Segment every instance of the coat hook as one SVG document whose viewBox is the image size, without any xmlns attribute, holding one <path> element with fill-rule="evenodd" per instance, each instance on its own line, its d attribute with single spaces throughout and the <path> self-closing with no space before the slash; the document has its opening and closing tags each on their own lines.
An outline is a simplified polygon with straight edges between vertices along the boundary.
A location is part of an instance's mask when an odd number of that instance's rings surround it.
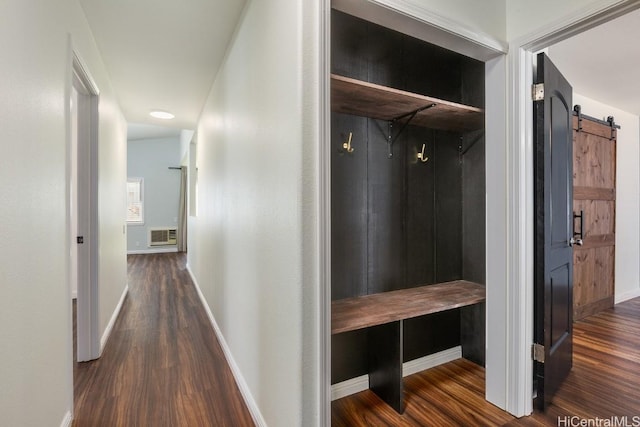
<svg viewBox="0 0 640 427">
<path fill-rule="evenodd" d="M 417 153 L 417 157 L 421 162 L 426 163 L 429 159 L 429 158 L 425 156 L 425 144 L 423 144 L 422 147 L 422 151 L 419 153 Z"/>
<path fill-rule="evenodd" d="M 348 153 L 352 153 L 354 150 L 355 149 L 351 146 L 352 136 L 352 132 L 349 133 L 348 141 L 343 143 L 343 147 Z"/>
</svg>

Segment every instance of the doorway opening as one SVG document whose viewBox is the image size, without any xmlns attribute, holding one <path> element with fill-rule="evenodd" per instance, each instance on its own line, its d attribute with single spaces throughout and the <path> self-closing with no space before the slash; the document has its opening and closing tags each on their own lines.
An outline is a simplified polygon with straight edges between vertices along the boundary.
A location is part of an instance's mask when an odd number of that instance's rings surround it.
<svg viewBox="0 0 640 427">
<path fill-rule="evenodd" d="M 638 8 L 637 2 L 623 1 L 614 6 L 596 11 L 587 16 L 573 17 L 542 30 L 529 38 L 524 38 L 515 42 L 509 54 L 511 76 L 509 100 L 509 122 L 513 124 L 510 133 L 512 149 L 509 156 L 509 163 L 520 167 L 510 169 L 509 180 L 513 183 L 509 192 L 509 198 L 514 201 L 509 207 L 510 229 L 514 230 L 510 238 L 510 244 L 514 247 L 510 277 L 510 281 L 517 284 L 515 291 L 518 296 L 517 305 L 521 307 L 533 307 L 533 275 L 534 263 L 533 251 L 535 211 L 533 205 L 534 196 L 533 169 L 535 153 L 533 139 L 533 109 L 532 94 L 534 52 L 550 47 L 549 51 L 553 53 L 553 45 L 632 12 Z M 532 407 L 532 400 L 530 392 L 533 388 L 533 363 L 531 359 L 531 345 L 535 312 L 511 310 L 508 321 L 513 325 L 512 332 L 513 343 L 520 340 L 520 344 L 510 349 L 511 354 L 509 358 L 517 369 L 513 370 L 509 381 L 512 389 L 519 391 L 514 395 L 511 412 L 519 416 L 531 413 Z M 637 220 L 629 230 L 637 230 Z M 632 161 L 637 164 L 638 156 L 636 152 Z M 635 187 L 637 192 L 638 179 L 633 179 Z M 516 241 L 529 243 L 518 246 Z M 572 78 L 569 74 L 567 79 L 571 82 Z M 618 176 L 624 173 L 618 169 Z M 595 58 L 590 54 L 590 61 Z M 633 249 L 637 251 L 636 242 Z"/>
<path fill-rule="evenodd" d="M 87 69 L 78 56 L 74 53 L 72 65 L 72 86 L 70 103 L 71 107 L 70 176 L 70 239 L 71 243 L 70 264 L 70 275 L 72 294 L 76 299 L 75 321 L 77 342 L 76 347 L 77 361 L 81 362 L 97 359 L 100 355 L 100 345 L 98 311 L 99 303 L 98 284 L 98 113 L 99 91 Z"/>
<path fill-rule="evenodd" d="M 188 251 L 188 225 L 191 217 L 196 217 L 197 170 L 196 163 L 197 148 L 194 131 L 155 125 L 128 123 L 127 139 L 127 253 L 131 255 Z"/>
<path fill-rule="evenodd" d="M 480 160 L 475 165 L 484 169 L 485 164 L 490 165 L 486 170 L 486 175 L 474 181 L 475 184 L 478 184 L 480 190 L 478 194 L 485 196 L 480 201 L 486 203 L 486 207 L 482 206 L 478 208 L 482 213 L 475 218 L 479 220 L 472 228 L 479 233 L 481 239 L 487 239 L 478 243 L 479 252 L 476 255 L 480 254 L 478 263 L 474 264 L 477 268 L 476 272 L 479 272 L 478 276 L 486 276 L 476 280 L 485 281 L 487 285 L 483 295 L 487 293 L 487 303 L 489 305 L 489 296 L 493 296 L 490 302 L 492 304 L 491 308 L 487 306 L 486 313 L 479 312 L 469 313 L 475 319 L 469 322 L 463 319 L 465 323 L 471 323 L 480 329 L 465 338 L 472 338 L 471 341 L 479 339 L 480 344 L 479 347 L 482 353 L 485 347 L 492 350 L 487 352 L 485 361 L 487 374 L 486 389 L 486 395 L 488 400 L 497 404 L 503 407 L 506 393 L 502 388 L 505 382 L 505 375 L 506 370 L 503 355 L 496 350 L 504 347 L 504 343 L 498 343 L 498 345 L 494 345 L 494 341 L 502 339 L 506 334 L 505 324 L 503 315 L 506 309 L 501 303 L 504 299 L 506 285 L 505 276 L 503 272 L 506 268 L 503 264 L 505 257 L 501 256 L 494 256 L 497 254 L 505 254 L 504 242 L 506 241 L 506 230 L 500 225 L 505 223 L 504 213 L 506 210 L 504 199 L 504 194 L 506 190 L 504 177 L 506 174 L 506 169 L 503 168 L 503 163 L 500 159 L 505 157 L 505 148 L 506 144 L 503 144 L 504 138 L 503 132 L 498 129 L 502 126 L 502 122 L 498 117 L 505 112 L 504 99 L 499 94 L 504 94 L 504 90 L 501 86 L 500 82 L 504 82 L 505 77 L 504 73 L 505 57 L 503 54 L 506 49 L 502 46 L 489 42 L 481 44 L 470 41 L 472 39 L 467 39 L 463 42 L 460 37 L 452 36 L 453 33 L 447 33 L 446 37 L 441 34 L 435 35 L 438 32 L 431 26 L 425 23 L 429 19 L 422 20 L 418 23 L 411 18 L 406 16 L 400 18 L 397 13 L 381 7 L 363 2 L 352 2 L 334 1 L 332 5 L 334 9 L 344 14 L 350 15 L 367 21 L 372 25 L 378 25 L 385 28 L 381 30 L 382 32 L 389 31 L 391 32 L 396 31 L 405 35 L 400 35 L 392 36 L 401 39 L 407 36 L 415 38 L 415 42 L 418 46 L 422 42 L 430 43 L 434 40 L 438 40 L 438 47 L 435 49 L 445 55 L 454 55 L 449 58 L 454 64 L 457 60 L 464 62 L 461 57 L 456 57 L 455 54 L 462 54 L 468 60 L 476 60 L 475 65 L 479 65 L 478 69 L 471 73 L 472 76 L 480 80 L 479 84 L 475 86 L 478 91 L 476 95 L 481 92 L 483 96 L 485 91 L 492 95 L 485 100 L 483 99 L 485 111 L 485 120 L 482 120 L 483 124 L 484 133 L 483 137 L 488 141 L 486 148 L 484 143 L 476 145 L 471 143 L 480 141 L 470 137 L 470 141 L 463 140 L 461 144 L 454 146 L 466 155 L 473 154 L 477 154 Z M 361 123 L 345 123 L 353 119 L 349 118 L 339 123 L 336 120 L 332 120 L 330 133 L 335 139 L 331 145 L 323 148 L 326 164 L 331 163 L 331 167 L 324 170 L 325 178 L 323 182 L 327 183 L 329 188 L 324 190 L 323 194 L 328 195 L 328 198 L 332 200 L 331 204 L 332 208 L 337 204 L 333 197 L 339 197 L 342 192 L 333 190 L 340 189 L 339 184 L 333 189 L 331 182 L 335 162 L 347 163 L 350 159 L 355 161 L 358 157 L 358 152 L 365 155 L 362 159 L 361 165 L 365 179 L 360 181 L 367 181 L 369 174 L 371 178 L 368 181 L 377 180 L 382 182 L 384 177 L 376 176 L 375 172 L 381 169 L 379 167 L 369 168 L 368 163 L 375 161 L 380 162 L 384 166 L 389 166 L 382 162 L 386 160 L 390 166 L 395 159 L 401 163 L 405 158 L 408 163 L 418 159 L 419 163 L 415 167 L 413 162 L 409 164 L 419 171 L 428 170 L 430 166 L 434 165 L 433 161 L 440 153 L 435 151 L 444 149 L 446 145 L 438 145 L 434 144 L 434 138 L 440 142 L 444 141 L 441 135 L 421 135 L 432 144 L 425 143 L 424 152 L 421 148 L 423 141 L 415 147 L 415 151 L 413 146 L 404 148 L 398 143 L 401 139 L 396 139 L 395 133 L 403 129 L 401 121 L 392 124 L 393 131 L 388 133 L 388 123 L 378 123 L 374 120 L 370 120 L 371 126 L 368 126 Z M 329 265 L 325 272 L 326 277 L 332 277 L 325 285 L 327 288 L 331 288 L 331 292 L 327 292 L 328 296 L 325 302 L 327 306 L 327 313 L 331 313 L 330 305 L 332 304 L 331 300 L 336 298 L 338 289 L 333 289 L 335 284 L 344 279 L 338 270 L 341 260 L 337 258 L 335 253 L 329 256 L 330 260 Z M 335 222 L 336 220 L 349 222 L 349 219 L 345 216 L 338 218 L 330 212 L 324 211 L 328 218 L 325 219 L 324 223 L 330 223 L 324 236 L 324 244 L 326 248 L 330 248 L 334 252 L 339 241 L 335 234 L 330 231 L 334 228 L 338 228 L 344 224 Z M 353 372 L 359 371 L 360 375 L 363 372 L 362 365 L 369 363 L 365 360 L 359 360 L 360 365 L 355 368 L 349 367 L 348 376 L 343 366 L 339 365 L 335 362 L 327 369 L 337 376 L 333 378 L 335 385 L 341 385 L 348 381 L 339 381 L 350 376 L 354 376 Z M 427 206 L 430 199 L 433 203 L 433 198 L 427 197 L 423 199 L 419 197 L 416 199 L 412 197 L 407 197 L 405 184 L 402 183 L 404 179 L 401 172 L 399 177 L 396 177 L 398 182 L 398 191 L 390 192 L 391 196 L 391 205 L 393 205 L 393 198 L 401 199 L 405 200 L 410 199 L 411 201 L 420 200 L 424 201 Z M 347 346 L 353 346 L 352 340 L 348 343 L 338 342 L 334 340 L 332 344 L 326 346 L 333 349 L 326 354 L 327 359 L 331 359 L 333 351 L 334 360 L 338 360 L 338 350 Z M 397 243 L 399 252 L 394 252 L 387 258 L 382 257 L 387 264 L 393 264 L 393 262 L 406 247 L 406 243 L 401 237 Z M 386 72 L 388 78 L 402 81 L 403 77 L 398 73 L 395 72 L 390 68 L 385 72 L 384 66 L 380 68 L 378 77 L 384 76 Z M 360 139 L 364 135 L 368 134 L 371 139 L 376 139 L 381 144 L 377 144 L 376 141 L 366 141 L 360 140 L 360 147 L 356 147 L 356 134 L 360 133 Z M 407 225 L 403 223 L 403 210 L 397 217 L 397 222 L 393 222 L 393 226 L 401 229 Z M 358 59 L 353 60 L 354 56 L 344 55 L 346 61 L 352 64 L 354 70 L 360 66 L 356 63 Z M 376 153 L 368 153 L 367 145 L 371 145 L 373 149 L 382 152 L 382 161 L 375 156 Z M 394 264 L 402 277 L 403 272 L 407 267 L 400 262 Z M 406 135 L 411 135 L 415 136 L 421 132 L 409 126 L 407 128 L 410 132 L 403 137 L 410 138 Z M 397 360 L 395 360 L 393 365 L 395 378 L 401 376 L 399 372 Z M 382 141 L 378 138 L 378 134 L 383 134 L 387 136 L 393 133 L 392 137 Z M 401 231 L 391 236 L 387 235 L 383 237 L 393 240 L 393 236 L 402 236 L 405 231 Z M 344 170 L 348 173 L 353 173 L 355 169 L 351 168 L 346 165 Z M 388 51 L 397 54 L 403 49 L 394 49 L 391 47 Z M 352 79 L 346 80 L 342 78 L 341 83 L 358 84 L 351 81 Z M 361 233 L 364 237 L 365 233 L 368 239 L 373 234 L 368 231 Z M 402 402 L 398 404 L 394 403 L 398 410 L 402 411 Z M 358 201 L 348 197 L 344 199 L 349 203 Z M 359 388 L 361 382 L 359 377 L 356 378 L 358 385 L 354 389 Z M 457 156 L 456 165 L 460 167 L 460 156 Z M 356 27 L 352 25 L 347 25 L 347 30 L 352 30 Z M 369 274 L 368 269 L 365 265 L 365 276 Z M 336 154 L 336 150 L 342 148 L 343 152 Z M 353 184 L 353 180 L 346 180 L 343 182 Z M 362 224 L 370 223 L 369 219 L 365 219 Z M 386 85 L 393 86 L 394 82 L 387 82 Z M 394 171 L 392 169 L 387 175 L 392 176 Z M 438 157 L 442 160 L 447 158 L 445 155 Z M 472 167 L 474 164 L 469 162 L 465 165 Z M 372 189 L 369 193 L 373 194 L 378 190 Z M 370 250 L 365 256 L 365 258 L 371 256 Z M 394 58 L 385 58 L 393 63 Z M 485 233 L 486 229 L 491 229 L 491 233 Z M 360 337 L 361 341 L 367 342 L 367 339 Z M 487 334 L 486 339 L 483 336 L 485 329 Z M 495 223 L 499 225 L 496 228 L 491 226 Z M 492 253 L 491 257 L 486 256 L 486 253 Z M 339 81 L 341 77 L 331 78 Z M 340 375 L 337 374 L 337 369 L 341 370 Z M 460 331 L 458 327 L 453 327 L 453 329 Z M 400 381 L 394 380 L 393 384 L 396 384 Z M 388 39 L 385 46 L 389 47 Z M 375 215 L 375 211 L 371 210 L 372 215 Z M 405 213 L 411 215 L 408 209 Z M 394 343 L 399 342 L 394 337 Z M 362 80 L 367 80 L 367 77 L 359 79 Z M 400 330 L 402 330 L 404 325 L 401 324 Z M 390 216 L 394 216 L 394 212 L 391 212 Z M 350 330 L 347 330 L 346 334 L 350 334 Z M 353 37 L 352 40 L 358 39 L 358 37 Z M 480 149 L 476 152 L 473 152 L 474 149 Z M 336 332 L 337 335 L 339 333 L 344 334 L 344 332 Z M 445 49 L 450 52 L 445 54 Z M 446 99 L 446 94 L 441 96 Z M 341 351 L 341 353 L 346 354 L 346 351 Z M 413 90 L 419 92 L 419 88 Z M 471 192 L 467 195 L 474 196 L 473 195 Z M 430 263 L 432 257 L 428 257 Z M 331 336 L 328 330 L 327 336 Z M 394 348 L 398 348 L 398 345 L 394 345 Z M 399 357 L 402 358 L 402 350 Z M 414 62 L 419 59 L 413 58 Z M 469 329 L 465 327 L 464 330 L 468 331 Z M 412 251 L 413 257 L 416 253 Z M 402 282 L 404 278 L 397 281 Z M 343 290 L 346 288 L 342 287 L 339 289 Z M 417 168 L 422 165 L 422 169 Z M 427 187 L 425 191 L 430 191 Z M 470 236 L 470 232 L 465 235 Z M 373 256 L 378 255 L 373 252 Z M 325 374 L 329 377 L 329 372 Z M 450 257 L 449 260 L 456 258 Z M 451 241 L 457 241 L 455 238 Z M 393 333 L 398 335 L 397 331 Z M 350 393 L 355 390 L 349 390 Z M 365 224 L 363 227 L 368 228 Z M 366 82 L 363 86 L 367 86 Z M 338 146 L 335 142 L 339 142 Z M 427 163 L 431 160 L 431 164 Z M 349 230 L 353 231 L 353 227 Z M 331 318 L 331 314 L 327 317 Z M 463 104 L 466 101 L 462 100 Z M 348 145 L 351 141 L 351 146 Z M 402 211 L 402 206 L 399 211 Z M 329 295 L 333 292 L 334 295 Z M 342 295 L 343 299 L 346 296 Z M 443 329 L 439 328 L 440 332 Z M 484 353 L 481 357 L 484 358 Z M 406 230 L 410 233 L 412 231 Z M 445 271 L 441 269 L 440 272 Z M 402 337 L 400 340 L 402 344 Z M 415 141 L 411 141 L 414 143 L 415 146 Z M 439 248 L 443 251 L 446 250 Z M 468 189 L 471 187 L 465 187 Z M 386 247 L 387 245 L 381 245 Z M 392 287 L 395 285 L 389 285 Z M 402 332 L 399 333 L 402 336 Z M 375 245 L 373 245 L 375 250 Z M 464 160 L 463 167 L 464 169 Z M 450 169 L 454 170 L 455 168 Z M 341 378 L 336 377 L 340 376 Z"/>
</svg>

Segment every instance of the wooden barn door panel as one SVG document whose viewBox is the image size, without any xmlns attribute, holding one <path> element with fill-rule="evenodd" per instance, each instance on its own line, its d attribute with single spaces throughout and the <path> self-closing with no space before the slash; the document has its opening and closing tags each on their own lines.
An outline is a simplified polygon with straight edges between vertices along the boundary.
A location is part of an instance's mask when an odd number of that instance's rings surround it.
<svg viewBox="0 0 640 427">
<path fill-rule="evenodd" d="M 574 308 L 574 318 L 577 319 L 583 318 L 595 312 L 603 310 L 612 306 L 613 302 L 613 294 L 614 272 L 612 260 L 614 255 L 614 246 L 599 247 L 574 251 L 574 302 L 585 301 L 589 303 L 585 304 L 576 304 Z"/>
<path fill-rule="evenodd" d="M 584 233 L 582 246 L 574 246 L 574 320 L 578 320 L 613 306 L 614 300 L 615 221 L 616 130 L 608 124 L 584 118 L 579 122 L 578 117 L 574 117 L 573 160 L 574 184 L 574 213 L 583 212 L 583 221 Z M 575 219 L 576 232 L 580 226 L 580 219 Z"/>
</svg>

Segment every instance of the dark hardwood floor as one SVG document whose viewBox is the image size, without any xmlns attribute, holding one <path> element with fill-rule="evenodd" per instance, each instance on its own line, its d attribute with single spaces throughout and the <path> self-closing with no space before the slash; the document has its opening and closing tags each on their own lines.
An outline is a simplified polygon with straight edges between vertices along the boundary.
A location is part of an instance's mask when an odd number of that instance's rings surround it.
<svg viewBox="0 0 640 427">
<path fill-rule="evenodd" d="M 100 360 L 74 364 L 75 412 L 73 427 L 165 426 L 224 426 L 235 427 L 254 426 L 253 422 L 185 266 L 186 257 L 182 254 L 129 255 L 128 262 L 129 293 Z"/>
<path fill-rule="evenodd" d="M 513 421 L 510 426 L 523 426 L 558 425 L 558 417 L 576 416 L 585 419 L 621 417 L 627 416 L 628 425 L 640 425 L 640 297 L 617 305 L 596 315 L 584 319 L 574 324 L 574 346 L 573 369 L 566 381 L 561 387 L 546 414 L 537 413 L 533 416 Z"/>
<path fill-rule="evenodd" d="M 572 372 L 558 392 L 553 403 L 545 413 L 536 412 L 532 416 L 516 419 L 484 400 L 484 368 L 462 359 L 404 378 L 406 412 L 400 416 L 369 390 L 332 402 L 332 427 L 368 426 L 558 426 L 559 417 L 578 417 L 585 420 L 598 418 L 605 419 L 627 416 L 628 425 L 637 425 L 634 421 L 640 422 L 640 321 L 640 298 L 617 305 L 613 308 L 575 323 L 574 330 L 574 366 Z"/>
</svg>

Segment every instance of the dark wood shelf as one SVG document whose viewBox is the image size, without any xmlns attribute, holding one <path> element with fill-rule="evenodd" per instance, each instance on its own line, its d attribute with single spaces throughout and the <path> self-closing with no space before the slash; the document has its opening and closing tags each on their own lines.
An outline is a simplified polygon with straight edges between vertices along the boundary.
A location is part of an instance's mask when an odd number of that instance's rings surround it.
<svg viewBox="0 0 640 427">
<path fill-rule="evenodd" d="M 332 111 L 390 121 L 425 107 L 432 106 L 417 113 L 411 122 L 412 124 L 435 129 L 465 132 L 482 129 L 484 125 L 484 110 L 482 109 L 400 90 L 338 75 L 331 74 L 331 99 Z"/>
<path fill-rule="evenodd" d="M 435 313 L 470 305 L 485 301 L 485 287 L 476 283 L 462 280 L 454 281 L 350 298 L 332 301 L 332 334 L 336 334 Z"/>
</svg>

